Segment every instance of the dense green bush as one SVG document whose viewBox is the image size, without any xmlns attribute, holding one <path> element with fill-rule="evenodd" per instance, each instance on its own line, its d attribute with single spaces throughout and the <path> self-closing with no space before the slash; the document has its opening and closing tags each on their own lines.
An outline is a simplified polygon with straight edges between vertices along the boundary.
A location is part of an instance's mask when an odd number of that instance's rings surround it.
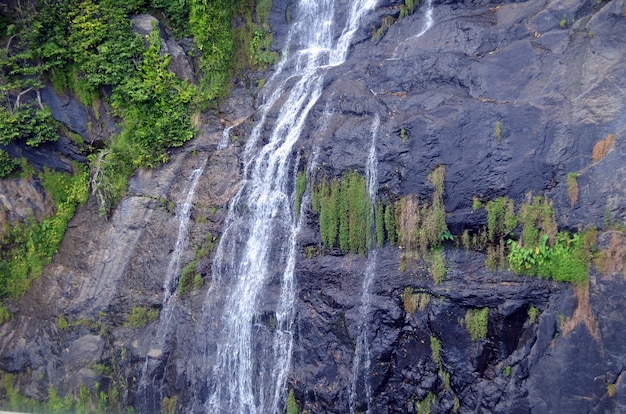
<svg viewBox="0 0 626 414">
<path fill-rule="evenodd" d="M 6 151 L 0 149 L 0 179 L 9 176 L 14 170 L 17 164 L 16 160 L 11 157 Z"/>
</svg>

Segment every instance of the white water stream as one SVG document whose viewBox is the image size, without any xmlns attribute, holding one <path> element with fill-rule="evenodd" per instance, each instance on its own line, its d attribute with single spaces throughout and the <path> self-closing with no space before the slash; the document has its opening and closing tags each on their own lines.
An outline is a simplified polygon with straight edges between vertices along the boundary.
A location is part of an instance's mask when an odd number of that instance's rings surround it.
<svg viewBox="0 0 626 414">
<path fill-rule="evenodd" d="M 365 14 L 375 6 L 376 0 L 353 0 L 350 14 L 346 22 L 336 22 L 335 0 L 300 0 L 297 5 L 294 19 L 283 54 L 286 58 L 277 66 L 277 71 L 264 88 L 265 103 L 260 109 L 260 120 L 253 130 L 244 150 L 244 178 L 239 191 L 230 203 L 225 229 L 217 250 L 212 272 L 212 286 L 207 295 L 207 302 L 214 300 L 218 284 L 226 296 L 220 307 L 222 314 L 218 328 L 215 349 L 207 352 L 208 363 L 212 365 L 207 378 L 208 397 L 204 409 L 211 413 L 278 413 L 284 410 L 286 377 L 291 363 L 293 306 L 295 295 L 294 273 L 299 222 L 293 208 L 293 189 L 295 165 L 294 146 L 299 139 L 308 114 L 321 95 L 326 68 L 339 65 L 345 60 L 351 40 Z M 258 322 L 261 309 L 274 308 L 275 325 L 271 330 Z M 333 30 L 342 24 L 343 30 L 337 41 L 333 41 Z M 269 112 L 277 113 L 277 118 L 268 124 Z M 279 296 L 272 304 L 265 301 L 272 294 Z M 269 342 L 273 345 L 271 351 L 266 349 Z"/>
<path fill-rule="evenodd" d="M 163 285 L 163 291 L 162 306 L 157 323 L 155 341 L 151 344 L 151 348 L 146 357 L 142 369 L 137 388 L 145 407 L 157 407 L 161 400 L 161 386 L 154 387 L 154 379 L 148 378 L 150 361 L 154 358 L 160 365 L 160 359 L 163 354 L 166 343 L 172 317 L 181 269 L 181 257 L 188 243 L 188 230 L 195 192 L 198 182 L 204 171 L 209 157 L 204 157 L 199 167 L 193 170 L 189 177 L 189 183 L 183 192 L 185 199 L 182 203 L 177 203 L 175 215 L 179 222 L 178 233 L 174 249 L 170 256 L 170 260 L 166 272 Z"/>
<path fill-rule="evenodd" d="M 376 113 L 372 126 L 371 133 L 372 137 L 366 169 L 367 189 L 371 203 L 370 216 L 370 228 L 368 234 L 368 246 L 371 250 L 368 255 L 366 269 L 363 280 L 362 297 L 359 312 L 358 332 L 352 369 L 352 378 L 350 386 L 349 406 L 351 414 L 355 413 L 358 395 L 357 388 L 361 380 L 367 403 L 366 413 L 370 413 L 372 399 L 371 386 L 369 382 L 371 358 L 369 350 L 368 325 L 367 319 L 370 311 L 370 287 L 375 277 L 377 257 L 374 214 L 378 187 L 378 162 L 376 152 L 376 146 L 378 131 L 380 123 L 380 117 Z"/>
</svg>

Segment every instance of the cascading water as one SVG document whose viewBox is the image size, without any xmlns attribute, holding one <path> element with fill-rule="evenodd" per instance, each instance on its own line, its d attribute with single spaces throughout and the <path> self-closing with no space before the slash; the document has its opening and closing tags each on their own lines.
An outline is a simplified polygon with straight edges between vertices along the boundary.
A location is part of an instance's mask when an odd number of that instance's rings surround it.
<svg viewBox="0 0 626 414">
<path fill-rule="evenodd" d="M 433 17 L 433 13 L 432 0 L 427 0 L 425 6 L 425 12 L 424 21 L 422 24 L 422 30 L 415 35 L 410 38 L 413 39 L 420 37 L 428 31 L 432 26 L 434 22 Z"/>
<path fill-rule="evenodd" d="M 219 142 L 217 148 L 219 150 L 221 150 L 227 148 L 230 142 L 230 132 L 234 125 L 231 125 L 223 130 L 222 137 Z"/>
<path fill-rule="evenodd" d="M 395 60 L 402 58 L 398 56 L 398 52 L 401 48 L 406 50 L 406 47 L 414 47 L 413 42 L 417 39 L 424 35 L 434 24 L 433 11 L 432 0 L 427 0 L 423 7 L 425 11 L 422 23 L 419 32 L 407 38 L 402 42 L 396 46 L 393 53 L 391 58 L 385 60 Z"/>
<path fill-rule="evenodd" d="M 342 23 L 335 21 L 334 0 L 300 0 L 283 54 L 286 58 L 278 65 L 276 73 L 267 83 L 264 92 L 270 91 L 265 103 L 260 109 L 260 120 L 254 128 L 244 150 L 244 178 L 240 189 L 231 202 L 225 228 L 217 250 L 212 272 L 212 285 L 205 300 L 207 312 L 220 309 L 222 313 L 213 347 L 209 344 L 206 356 L 212 366 L 207 378 L 208 394 L 204 408 L 211 413 L 274 413 L 281 411 L 285 396 L 284 387 L 291 359 L 292 337 L 291 327 L 295 287 L 294 273 L 297 237 L 299 226 L 291 193 L 294 164 L 293 149 L 301 134 L 307 115 L 321 95 L 326 68 L 339 65 L 345 60 L 350 42 L 359 26 L 362 16 L 374 7 L 376 0 L 354 0 L 350 14 L 337 41 L 333 42 L 333 29 Z M 279 286 L 279 292 L 273 312 L 275 323 L 270 328 L 258 322 L 260 307 L 272 306 L 260 298 Z M 278 113 L 275 123 L 270 126 L 267 121 L 270 111 Z M 271 352 L 267 350 L 267 343 L 273 343 Z M 271 133 L 261 138 L 270 127 Z M 219 288 L 225 296 L 217 294 Z M 260 149 L 259 142 L 265 143 Z"/>
<path fill-rule="evenodd" d="M 378 163 L 376 153 L 376 146 L 380 117 L 376 113 L 372 127 L 372 138 L 368 158 L 366 172 L 368 194 L 371 202 L 370 214 L 370 228 L 367 236 L 370 249 L 363 281 L 362 297 L 359 312 L 358 332 L 352 369 L 352 379 L 350 387 L 349 405 L 350 413 L 355 413 L 357 400 L 357 388 L 361 379 L 367 403 L 366 413 L 370 412 L 372 398 L 371 393 L 371 387 L 369 383 L 370 360 L 367 318 L 370 310 L 370 286 L 375 276 L 377 253 L 375 239 L 374 214 L 378 185 Z"/>
<path fill-rule="evenodd" d="M 175 214 L 179 222 L 178 233 L 174 249 L 170 258 L 163 285 L 163 292 L 162 307 L 157 324 L 155 340 L 144 362 L 138 384 L 138 401 L 142 401 L 147 411 L 152 412 L 157 411 L 161 398 L 161 391 L 159 386 L 154 384 L 154 380 L 149 378 L 150 362 L 154 359 L 154 364 L 159 365 L 165 347 L 174 308 L 179 275 L 181 271 L 181 258 L 188 241 L 188 230 L 195 191 L 200 178 L 204 172 L 209 157 L 205 157 L 198 168 L 194 169 L 189 178 L 190 182 L 183 194 L 186 194 L 185 200 L 177 205 Z"/>
</svg>

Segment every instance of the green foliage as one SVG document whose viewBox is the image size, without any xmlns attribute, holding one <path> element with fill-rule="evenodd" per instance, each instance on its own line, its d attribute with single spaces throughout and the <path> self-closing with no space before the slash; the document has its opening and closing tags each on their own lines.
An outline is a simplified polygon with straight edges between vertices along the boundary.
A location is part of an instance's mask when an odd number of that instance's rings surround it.
<svg viewBox="0 0 626 414">
<path fill-rule="evenodd" d="M 32 280 L 40 276 L 44 266 L 48 263 L 56 252 L 63 237 L 69 221 L 74 215 L 77 205 L 85 203 L 88 197 L 88 188 L 89 172 L 77 164 L 75 175 L 44 170 L 42 180 L 44 187 L 55 203 L 56 210 L 53 216 L 45 218 L 40 223 L 31 218 L 25 222 L 14 226 L 3 243 L 3 248 L 0 252 L 0 297 L 6 297 L 19 298 L 28 288 Z"/>
<path fill-rule="evenodd" d="M 163 414 L 175 414 L 178 397 L 179 396 L 176 396 L 172 397 L 165 397 L 163 398 L 162 407 Z"/>
<path fill-rule="evenodd" d="M 51 110 L 47 107 L 40 108 L 34 105 L 21 105 L 12 111 L 0 105 L 0 144 L 6 145 L 14 140 L 23 139 L 28 146 L 35 147 L 45 142 L 52 142 L 58 140 L 57 127 L 57 123 L 52 116 Z"/>
<path fill-rule="evenodd" d="M 6 151 L 0 149 L 0 179 L 9 176 L 15 169 L 17 165 L 16 160 L 11 157 Z"/>
<path fill-rule="evenodd" d="M 415 0 L 405 0 L 403 5 L 400 6 L 400 13 L 399 18 L 401 19 L 413 13 L 415 9 L 416 3 L 415 5 Z"/>
<path fill-rule="evenodd" d="M 439 284 L 444 281 L 447 272 L 445 258 L 443 248 L 439 248 L 433 251 L 430 257 L 431 265 L 430 271 L 431 271 L 435 284 Z"/>
<path fill-rule="evenodd" d="M 196 273 L 197 261 L 194 260 L 187 264 L 181 271 L 181 275 L 179 280 L 178 291 L 178 296 L 184 296 L 187 292 L 192 291 L 199 290 L 202 286 L 203 280 L 201 275 Z"/>
<path fill-rule="evenodd" d="M 501 121 L 497 121 L 495 127 L 495 135 L 499 143 L 502 139 L 502 125 Z"/>
<path fill-rule="evenodd" d="M 54 414 L 62 414 L 71 412 L 73 408 L 74 404 L 73 398 L 69 395 L 64 398 L 59 397 L 54 387 L 51 385 L 48 391 L 48 395 L 47 408 L 49 413 Z"/>
<path fill-rule="evenodd" d="M 548 236 L 544 235 L 540 244 L 533 248 L 526 248 L 515 242 L 510 241 L 511 250 L 508 257 L 511 268 L 515 273 L 530 275 L 534 275 L 544 278 L 551 278 L 560 282 L 568 282 L 579 284 L 587 280 L 588 269 L 590 260 L 589 255 L 583 245 L 583 239 L 577 234 L 571 235 L 566 232 L 560 232 L 553 247 L 547 246 Z"/>
<path fill-rule="evenodd" d="M 417 403 L 417 413 L 420 414 L 430 414 L 431 412 L 432 405 L 436 402 L 436 398 L 437 398 L 435 394 L 429 392 L 425 398 L 421 401 Z"/>
<path fill-rule="evenodd" d="M 432 356 L 433 360 L 436 364 L 440 364 L 441 362 L 440 351 L 441 353 L 441 344 L 439 340 L 434 336 L 430 335 L 430 343 Z"/>
<path fill-rule="evenodd" d="M 382 202 L 378 202 L 376 206 L 375 215 L 376 235 L 376 239 L 378 247 L 383 248 L 385 241 L 385 234 L 384 211 L 385 207 Z"/>
<path fill-rule="evenodd" d="M 341 180 L 334 178 L 329 185 L 325 177 L 314 189 L 313 207 L 320 215 L 320 232 L 323 244 L 328 250 L 336 246 L 338 236 L 340 249 L 345 252 L 352 252 L 364 255 L 367 249 L 368 230 L 370 221 L 369 212 L 371 208 L 371 202 L 366 190 L 365 178 L 353 170 L 342 176 Z"/>
<path fill-rule="evenodd" d="M 125 120 L 118 142 L 126 144 L 132 155 L 135 167 L 151 167 L 167 159 L 165 148 L 181 146 L 196 134 L 191 122 L 191 111 L 190 105 L 197 92 L 195 88 L 186 81 L 182 81 L 167 69 L 172 58 L 160 55 L 161 43 L 158 30 L 155 29 L 149 36 L 150 45 L 143 56 L 143 60 L 139 67 L 139 76 L 133 77 L 116 89 L 112 96 L 112 105 L 117 114 L 122 115 Z"/>
<path fill-rule="evenodd" d="M 477 196 L 474 196 L 473 199 L 472 205 L 472 209 L 475 211 L 481 208 L 482 208 L 482 203 L 480 200 Z"/>
<path fill-rule="evenodd" d="M 2 325 L 7 322 L 11 319 L 11 314 L 7 308 L 1 304 L 0 305 L 0 325 Z"/>
<path fill-rule="evenodd" d="M 307 185 L 306 172 L 299 172 L 296 179 L 295 205 L 295 209 L 296 215 L 300 214 L 302 198 L 306 189 Z"/>
<path fill-rule="evenodd" d="M 393 16 L 390 15 L 384 16 L 381 21 L 381 25 L 373 32 L 372 36 L 372 40 L 376 40 L 382 37 L 386 32 L 396 21 L 396 20 Z"/>
<path fill-rule="evenodd" d="M 567 17 L 565 14 L 561 20 L 560 20 L 559 24 L 562 29 L 566 28 L 568 22 Z"/>
<path fill-rule="evenodd" d="M 409 138 L 409 135 L 405 128 L 401 128 L 400 132 L 400 136 L 403 144 L 407 142 Z"/>
<path fill-rule="evenodd" d="M 504 369 L 503 373 L 506 377 L 510 377 L 511 375 L 511 366 L 509 366 L 507 365 Z"/>
<path fill-rule="evenodd" d="M 389 241 L 392 246 L 395 246 L 397 243 L 397 233 L 396 226 L 394 204 L 386 204 L 384 211 L 384 219 L 385 231 L 387 235 Z"/>
<path fill-rule="evenodd" d="M 159 314 L 159 309 L 155 308 L 150 309 L 143 307 L 134 307 L 131 312 L 126 318 L 124 324 L 125 327 L 142 328 L 153 322 L 158 318 Z"/>
<path fill-rule="evenodd" d="M 468 309 L 465 318 L 465 325 L 473 341 L 485 339 L 487 334 L 488 328 L 489 312 L 489 308 L 485 307 L 480 309 Z"/>
<path fill-rule="evenodd" d="M 513 200 L 504 197 L 500 197 L 488 202 L 485 207 L 488 215 L 487 220 L 487 224 L 488 238 L 491 243 L 496 242 L 501 238 L 503 238 L 510 234 L 517 226 L 517 219 L 514 213 L 514 205 Z"/>
<path fill-rule="evenodd" d="M 537 320 L 537 318 L 539 314 L 540 313 L 538 308 L 537 308 L 533 305 L 531 305 L 528 310 L 528 315 L 530 324 L 534 324 Z"/>
<path fill-rule="evenodd" d="M 189 24 L 196 44 L 202 55 L 201 59 L 200 68 L 204 75 L 201 80 L 202 88 L 206 94 L 208 99 L 213 99 L 225 96 L 228 91 L 228 83 L 234 71 L 235 59 L 235 34 L 231 27 L 231 22 L 234 16 L 236 2 L 229 0 L 216 0 L 210 4 L 203 0 L 189 0 Z"/>
<path fill-rule="evenodd" d="M 523 247 L 535 247 L 542 243 L 542 235 L 548 235 L 548 244 L 553 245 L 557 231 L 557 226 L 554 211 L 551 203 L 548 199 L 537 196 L 533 198 L 532 202 L 523 204 L 520 208 L 518 215 L 522 228 L 520 240 Z"/>
<path fill-rule="evenodd" d="M 296 400 L 295 401 L 294 390 L 290 388 L 287 400 L 287 414 L 297 414 L 300 412 L 300 408 Z"/>
</svg>

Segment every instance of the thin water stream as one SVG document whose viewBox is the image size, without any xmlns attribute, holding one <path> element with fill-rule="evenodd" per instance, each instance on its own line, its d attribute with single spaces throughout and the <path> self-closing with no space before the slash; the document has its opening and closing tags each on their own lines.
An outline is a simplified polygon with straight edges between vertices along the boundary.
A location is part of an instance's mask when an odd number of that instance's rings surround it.
<svg viewBox="0 0 626 414">
<path fill-rule="evenodd" d="M 350 413 L 355 413 L 358 395 L 358 385 L 362 383 L 367 404 L 366 413 L 370 413 L 372 402 L 372 393 L 369 381 L 370 373 L 370 363 L 368 317 L 370 310 L 370 288 L 376 274 L 377 252 L 376 247 L 374 214 L 378 189 L 378 162 L 376 152 L 376 146 L 378 131 L 380 124 L 380 116 L 375 114 L 371 130 L 371 141 L 366 170 L 366 183 L 371 205 L 369 213 L 370 217 L 370 227 L 367 237 L 370 250 L 367 260 L 366 270 L 364 275 L 361 302 L 359 310 L 358 331 L 352 369 L 352 378 L 350 386 L 350 395 L 349 402 Z"/>
</svg>

